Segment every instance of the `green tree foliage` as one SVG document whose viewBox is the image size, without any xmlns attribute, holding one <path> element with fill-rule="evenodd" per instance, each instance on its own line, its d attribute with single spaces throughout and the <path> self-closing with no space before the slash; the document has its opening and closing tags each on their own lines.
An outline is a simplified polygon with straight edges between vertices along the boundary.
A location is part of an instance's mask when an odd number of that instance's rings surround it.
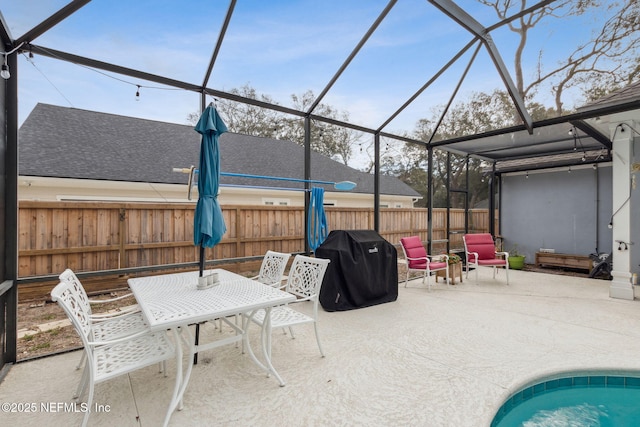
<svg viewBox="0 0 640 427">
<path fill-rule="evenodd" d="M 278 138 L 282 129 L 283 115 L 277 111 L 230 100 L 222 99 L 216 101 L 216 107 L 223 118 L 228 129 L 232 132 L 267 138 Z M 229 91 L 229 93 L 250 99 L 272 104 L 277 104 L 270 96 L 262 94 L 258 94 L 255 89 L 248 85 L 239 88 L 235 88 Z M 187 119 L 188 123 L 194 124 L 198 121 L 200 114 L 199 112 L 190 113 Z"/>
<path fill-rule="evenodd" d="M 312 149 L 347 165 L 353 156 L 353 147 L 357 144 L 361 137 L 360 133 L 343 127 L 312 120 L 311 129 L 312 138 L 311 143 Z M 349 122 L 349 113 L 338 110 L 328 104 L 320 103 L 313 111 L 313 115 L 331 118 L 345 122 Z M 308 111 L 316 100 L 315 96 L 312 91 L 308 91 L 301 95 L 292 95 L 293 107 L 300 111 Z M 300 143 L 304 143 L 304 125 L 302 120 L 298 119 L 291 122 L 288 127 L 288 139 Z"/>
<path fill-rule="evenodd" d="M 452 105 L 447 115 L 438 128 L 434 141 L 448 139 L 459 136 L 476 134 L 511 125 L 515 110 L 507 93 L 497 90 L 490 94 L 475 92 L 468 101 Z M 447 201 L 447 182 L 452 190 L 468 190 L 469 194 L 469 208 L 473 207 L 488 197 L 487 177 L 482 173 L 489 165 L 475 158 L 470 158 L 468 167 L 469 179 L 469 188 L 467 189 L 467 157 L 454 154 L 449 155 L 444 151 L 435 149 L 433 168 L 433 207 L 446 207 L 448 202 L 451 207 L 465 208 L 464 193 L 454 193 Z M 426 171 L 428 156 L 426 148 L 413 144 L 406 144 L 401 155 L 386 160 L 385 169 L 404 180 L 410 178 L 406 182 L 423 195 L 425 202 L 427 199 L 427 186 L 414 186 L 426 183 Z M 440 117 L 440 110 L 433 109 L 432 117 L 419 120 L 413 135 L 415 139 L 427 141 L 431 138 Z M 451 164 L 449 179 L 447 169 L 448 157 Z"/>
<path fill-rule="evenodd" d="M 302 146 L 304 145 L 304 118 L 289 115 L 274 110 L 226 99 L 216 101 L 217 108 L 231 132 L 261 137 L 293 141 Z M 353 147 L 358 141 L 360 137 L 359 133 L 346 128 L 318 121 L 312 120 L 311 125 L 311 148 L 315 151 L 330 157 L 347 165 L 353 154 Z M 271 104 L 278 105 L 269 95 L 258 94 L 254 88 L 248 85 L 244 85 L 240 88 L 235 88 L 230 91 L 231 94 Z M 320 103 L 313 112 L 315 115 L 348 122 L 349 116 L 347 112 L 342 112 L 329 105 Z M 291 95 L 293 108 L 302 111 L 307 111 L 315 101 L 315 97 L 312 91 L 308 91 L 301 95 Z M 200 113 L 190 113 L 187 119 L 188 123 L 196 124 Z"/>
<path fill-rule="evenodd" d="M 475 92 L 471 94 L 469 99 L 453 104 L 436 131 L 433 141 L 445 140 L 461 136 L 472 135 L 511 126 L 516 113 L 510 97 L 505 91 L 497 90 L 491 93 Z M 414 144 L 405 144 L 401 150 L 394 155 L 385 153 L 381 161 L 381 168 L 383 172 L 399 178 L 422 194 L 424 198 L 416 205 L 427 206 L 427 176 L 428 154 L 425 147 Z M 447 201 L 447 181 L 452 190 L 467 190 L 467 173 L 466 156 L 451 154 L 449 158 L 451 165 L 449 182 L 447 179 L 447 153 L 442 150 L 434 149 L 433 178 L 433 207 L 465 207 L 464 194 L 453 192 Z M 468 166 L 469 208 L 473 208 L 488 198 L 488 177 L 486 173 L 490 165 L 476 158 L 470 158 Z M 411 138 L 423 141 L 430 141 L 440 118 L 441 112 L 437 107 L 432 110 L 432 117 L 419 120 Z M 540 120 L 549 117 L 550 111 L 538 103 L 529 103 L 527 107 L 534 120 Z"/>
</svg>

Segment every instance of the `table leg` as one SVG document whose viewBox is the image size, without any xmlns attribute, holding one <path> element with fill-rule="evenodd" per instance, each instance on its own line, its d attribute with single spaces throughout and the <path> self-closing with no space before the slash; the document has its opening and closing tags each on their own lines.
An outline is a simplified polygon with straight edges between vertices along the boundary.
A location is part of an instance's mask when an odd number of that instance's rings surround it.
<svg viewBox="0 0 640 427">
<path fill-rule="evenodd" d="M 272 365 L 271 360 L 271 308 L 266 308 L 265 319 L 262 326 L 261 333 L 261 340 L 262 350 L 266 365 L 260 362 L 255 355 L 248 339 L 248 327 L 251 323 L 251 319 L 255 312 L 252 313 L 246 320 L 246 326 L 244 333 L 244 342 L 246 345 L 249 354 L 253 361 L 261 368 L 267 372 L 267 375 L 273 374 L 279 382 L 280 386 L 284 386 L 285 383 Z"/>
<path fill-rule="evenodd" d="M 181 340 L 181 333 L 177 330 L 180 328 L 175 328 L 173 332 L 175 340 L 176 352 L 176 380 L 173 393 L 172 394 L 172 398 L 167 411 L 163 425 L 165 427 L 166 427 L 172 414 L 177 407 L 180 411 L 182 408 L 182 399 L 184 391 L 190 375 L 190 369 L 188 369 L 187 375 L 183 376 L 182 360 L 183 356 Z"/>
<path fill-rule="evenodd" d="M 246 326 L 244 327 L 243 340 L 243 348 L 246 347 L 251 358 L 257 366 L 258 365 L 262 370 L 268 371 L 268 368 L 259 361 L 255 355 L 250 344 L 248 337 L 248 328 L 255 313 L 253 310 L 246 320 Z M 245 324 L 244 320 L 242 324 Z"/>
<path fill-rule="evenodd" d="M 197 347 L 199 343 L 199 339 L 200 325 L 198 322 L 196 325 L 195 338 L 194 345 L 197 349 Z M 193 358 L 193 363 L 194 365 L 197 364 L 198 354 L 199 353 L 195 352 Z"/>
<path fill-rule="evenodd" d="M 271 319 L 271 307 L 265 309 L 265 319 L 262 330 L 263 338 L 262 342 L 263 352 L 264 357 L 269 370 L 279 382 L 281 387 L 285 386 L 285 383 L 273 366 L 271 360 L 271 340 L 272 336 Z"/>
<path fill-rule="evenodd" d="M 194 339 L 191 334 L 188 326 L 180 328 L 180 334 L 183 341 L 187 347 L 189 351 L 189 360 L 192 360 L 195 353 L 196 347 L 193 345 Z M 183 383 L 179 394 L 179 403 L 178 410 L 183 410 L 183 395 L 190 378 L 190 377 L 194 364 L 189 363 L 186 370 L 182 383 Z M 185 333 L 186 337 L 181 335 Z"/>
</svg>

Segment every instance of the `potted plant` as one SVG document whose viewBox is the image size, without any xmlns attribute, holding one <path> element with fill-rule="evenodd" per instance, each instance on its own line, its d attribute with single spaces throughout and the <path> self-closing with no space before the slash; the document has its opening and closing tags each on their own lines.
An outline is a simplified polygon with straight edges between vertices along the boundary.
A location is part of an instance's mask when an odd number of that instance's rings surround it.
<svg viewBox="0 0 640 427">
<path fill-rule="evenodd" d="M 517 246 L 515 246 L 510 250 L 508 251 L 509 255 L 508 259 L 509 267 L 510 269 L 521 270 L 524 268 L 525 260 L 525 255 L 521 255 L 518 251 Z"/>
<path fill-rule="evenodd" d="M 448 264 L 451 265 L 456 264 L 461 262 L 461 258 L 458 254 L 454 253 L 449 253 L 448 256 Z"/>
<path fill-rule="evenodd" d="M 462 282 L 462 258 L 458 254 L 450 252 L 451 253 L 441 255 L 439 260 L 444 262 L 444 256 L 447 255 L 448 257 L 448 267 L 451 284 L 456 285 L 456 276 L 458 277 L 460 282 Z M 441 270 L 436 272 L 436 277 L 445 277 L 445 272 Z"/>
</svg>

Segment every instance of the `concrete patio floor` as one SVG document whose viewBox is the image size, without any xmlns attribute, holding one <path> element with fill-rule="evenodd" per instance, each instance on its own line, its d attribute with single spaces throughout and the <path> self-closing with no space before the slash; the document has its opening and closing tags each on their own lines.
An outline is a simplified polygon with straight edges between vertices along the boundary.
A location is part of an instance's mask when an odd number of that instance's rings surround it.
<svg viewBox="0 0 640 427">
<path fill-rule="evenodd" d="M 184 410 L 173 413 L 170 426 L 334 426 L 339 425 L 488 426 L 500 404 L 514 391 L 543 377 L 566 371 L 599 370 L 640 371 L 640 302 L 610 299 L 607 281 L 511 270 L 509 287 L 502 272 L 494 279 L 489 268 L 481 268 L 479 286 L 472 279 L 448 288 L 441 280 L 430 292 L 417 280 L 410 281 L 406 290 L 401 282 L 397 302 L 344 312 L 321 312 L 320 334 L 326 357 L 321 359 L 311 326 L 296 328 L 296 340 L 274 331 L 273 363 L 288 385 L 280 387 L 275 379 L 269 378 L 233 345 L 201 354 L 184 397 Z M 67 426 L 80 424 L 83 414 L 66 411 L 59 405 L 69 402 L 81 375 L 75 368 L 81 353 L 75 352 L 14 365 L 0 385 L 0 403 L 37 404 L 35 413 L 0 413 L 0 425 Z M 168 378 L 158 373 L 154 366 L 97 386 L 95 401 L 104 411 L 91 414 L 89 426 L 161 426 L 175 376 L 175 364 L 170 364 Z M 254 326 L 249 333 L 256 349 L 258 329 Z M 49 402 L 60 412 L 44 411 L 41 404 Z M 222 333 L 207 326 L 205 336 L 218 336 Z M 223 327 L 223 334 L 232 333 L 229 327 Z"/>
</svg>

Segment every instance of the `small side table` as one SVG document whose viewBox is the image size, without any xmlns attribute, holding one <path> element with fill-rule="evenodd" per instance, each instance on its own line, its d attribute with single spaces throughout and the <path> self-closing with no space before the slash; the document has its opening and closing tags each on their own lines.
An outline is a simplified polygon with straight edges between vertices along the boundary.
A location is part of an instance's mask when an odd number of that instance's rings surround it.
<svg viewBox="0 0 640 427">
<path fill-rule="evenodd" d="M 462 271 L 462 262 L 457 263 L 449 265 L 449 275 L 452 285 L 456 285 L 456 277 L 457 275 L 461 284 L 463 280 Z M 436 271 L 436 283 L 439 277 L 446 278 L 446 274 L 444 270 Z"/>
</svg>

